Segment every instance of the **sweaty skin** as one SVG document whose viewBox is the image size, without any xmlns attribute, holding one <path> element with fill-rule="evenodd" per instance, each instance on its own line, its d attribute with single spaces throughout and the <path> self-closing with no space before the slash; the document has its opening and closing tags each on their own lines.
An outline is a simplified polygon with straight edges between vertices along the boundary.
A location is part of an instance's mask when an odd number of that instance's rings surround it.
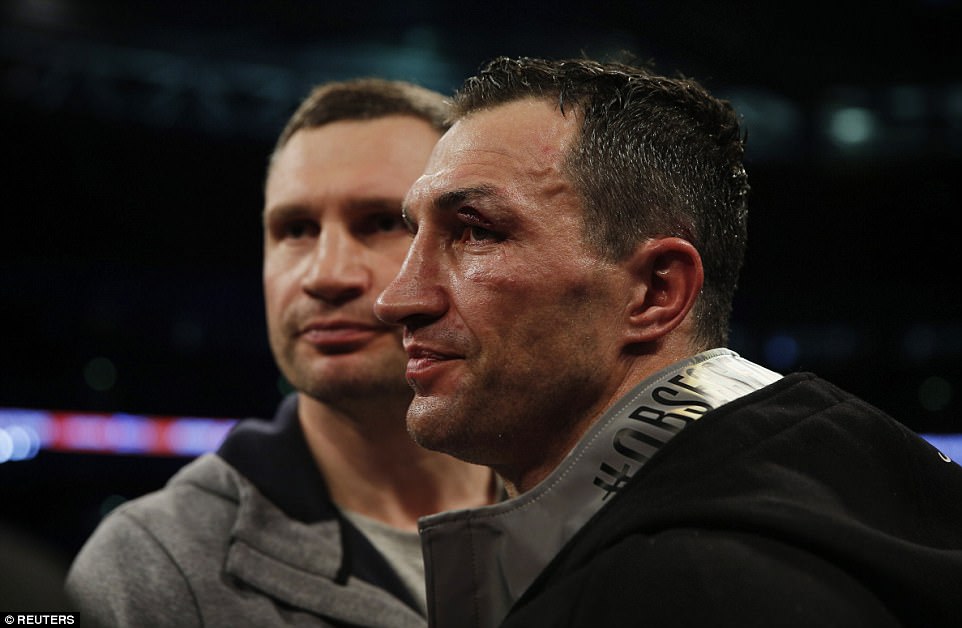
<svg viewBox="0 0 962 628">
<path fill-rule="evenodd" d="M 629 276 L 622 266 L 603 259 L 584 244 L 581 201 L 562 171 L 563 152 L 577 126 L 575 116 L 564 117 L 546 101 L 522 100 L 463 118 L 440 140 L 425 171 L 406 197 L 405 215 L 416 235 L 400 274 L 380 297 L 375 311 L 387 322 L 405 324 L 404 343 L 408 353 L 407 378 L 416 392 L 408 413 L 408 428 L 421 445 L 497 469 L 510 485 L 528 485 L 546 475 L 575 442 L 626 378 L 628 368 L 610 331 L 624 322 Z"/>
</svg>

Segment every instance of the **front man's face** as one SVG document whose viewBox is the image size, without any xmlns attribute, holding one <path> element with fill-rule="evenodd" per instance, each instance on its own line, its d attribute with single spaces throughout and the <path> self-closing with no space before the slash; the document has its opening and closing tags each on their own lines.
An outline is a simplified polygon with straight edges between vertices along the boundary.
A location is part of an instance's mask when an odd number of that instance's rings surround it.
<svg viewBox="0 0 962 628">
<path fill-rule="evenodd" d="M 596 254 L 585 244 L 581 200 L 562 168 L 565 152 L 576 131 L 576 115 L 563 116 L 549 102 L 527 99 L 474 113 L 459 121 L 440 141 L 424 173 L 406 197 L 406 214 L 416 234 L 401 273 L 380 297 L 375 309 L 382 319 L 405 326 L 404 342 L 409 356 L 406 377 L 416 393 L 408 414 L 408 429 L 419 443 L 469 461 L 521 472 L 564 454 L 607 400 L 619 362 L 618 321 L 627 301 L 622 268 Z"/>
<path fill-rule="evenodd" d="M 295 388 L 319 400 L 331 402 L 348 397 L 384 394 L 409 394 L 404 383 L 405 357 L 398 330 L 382 323 L 373 314 L 374 300 L 399 270 L 411 240 L 401 218 L 401 203 L 411 184 L 422 171 L 439 134 L 425 122 L 411 116 L 393 116 L 364 121 L 341 121 L 298 131 L 274 158 L 265 188 L 263 276 L 270 343 L 279 368 Z"/>
</svg>

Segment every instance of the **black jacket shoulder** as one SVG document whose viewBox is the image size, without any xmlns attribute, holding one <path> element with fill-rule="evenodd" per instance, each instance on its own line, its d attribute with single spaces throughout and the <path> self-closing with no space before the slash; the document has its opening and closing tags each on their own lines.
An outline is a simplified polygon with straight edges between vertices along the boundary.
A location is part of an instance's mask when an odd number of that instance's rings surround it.
<svg viewBox="0 0 962 628">
<path fill-rule="evenodd" d="M 668 626 L 823 626 L 950 625 L 962 616 L 962 469 L 887 414 L 811 374 L 796 374 L 711 412 L 676 436 L 573 538 L 522 597 L 506 620 L 504 626 L 625 625 Z"/>
</svg>

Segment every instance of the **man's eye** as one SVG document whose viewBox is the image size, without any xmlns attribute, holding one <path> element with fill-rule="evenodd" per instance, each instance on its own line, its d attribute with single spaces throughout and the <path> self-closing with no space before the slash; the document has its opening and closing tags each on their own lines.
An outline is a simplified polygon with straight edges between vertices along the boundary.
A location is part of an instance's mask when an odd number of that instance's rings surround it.
<svg viewBox="0 0 962 628">
<path fill-rule="evenodd" d="M 464 207 L 457 211 L 459 225 L 455 229 L 455 233 L 459 242 L 466 244 L 488 244 L 502 241 L 504 237 L 495 231 L 486 227 L 489 223 L 481 214 L 471 207 Z"/>
<path fill-rule="evenodd" d="M 473 243 L 488 242 L 497 240 L 496 234 L 491 230 L 475 225 L 465 225 L 460 238 L 460 242 Z"/>
<path fill-rule="evenodd" d="M 354 226 L 357 234 L 364 236 L 376 236 L 380 234 L 392 234 L 396 232 L 407 232 L 407 228 L 400 214 L 385 213 L 365 216 Z"/>
<path fill-rule="evenodd" d="M 291 239 L 299 239 L 307 237 L 315 237 L 318 233 L 318 228 L 316 224 L 310 221 L 304 220 L 294 221 L 285 224 L 282 229 L 282 234 L 284 238 Z"/>
<path fill-rule="evenodd" d="M 402 230 L 406 231 L 407 228 L 400 214 L 396 215 L 392 214 L 385 214 L 374 217 L 373 221 L 373 225 L 376 231 L 387 232 Z"/>
</svg>

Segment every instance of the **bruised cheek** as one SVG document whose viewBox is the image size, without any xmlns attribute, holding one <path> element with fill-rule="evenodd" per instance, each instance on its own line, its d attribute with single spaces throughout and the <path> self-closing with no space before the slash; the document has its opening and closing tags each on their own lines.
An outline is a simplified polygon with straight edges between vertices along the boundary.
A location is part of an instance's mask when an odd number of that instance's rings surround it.
<svg viewBox="0 0 962 628">
<path fill-rule="evenodd" d="M 463 271 L 454 281 L 456 288 L 466 291 L 471 290 L 474 294 L 474 298 L 483 299 L 485 294 L 502 295 L 520 292 L 529 291 L 532 283 L 531 274 L 522 266 L 511 264 L 509 260 L 503 255 L 480 256 L 463 267 Z"/>
<path fill-rule="evenodd" d="M 503 256 L 479 256 L 463 266 L 451 279 L 451 289 L 455 307 L 459 312 L 459 320 L 473 335 L 487 336 L 486 328 L 498 329 L 497 335 L 509 334 L 509 330 L 526 309 L 525 301 L 531 290 L 531 282 L 519 268 L 506 263 Z"/>
<path fill-rule="evenodd" d="M 483 299 L 485 294 L 496 296 L 518 295 L 527 303 L 532 305 L 539 302 L 555 304 L 580 304 L 590 302 L 598 297 L 601 290 L 597 272 L 588 267 L 583 268 L 554 258 L 551 254 L 544 254 L 533 264 L 529 259 L 522 262 L 507 255 L 480 256 L 464 265 L 452 282 L 456 290 L 473 291 L 473 299 Z"/>
<path fill-rule="evenodd" d="M 471 329 L 473 334 L 487 338 L 493 330 L 504 346 L 520 343 L 529 348 L 551 342 L 550 337 L 566 327 L 572 313 L 583 311 L 582 303 L 590 300 L 591 286 L 586 283 L 566 284 L 564 275 L 551 266 L 510 264 L 501 259 L 498 264 L 475 264 L 467 268 L 454 288 L 460 295 L 458 306 L 463 323 Z"/>
</svg>

